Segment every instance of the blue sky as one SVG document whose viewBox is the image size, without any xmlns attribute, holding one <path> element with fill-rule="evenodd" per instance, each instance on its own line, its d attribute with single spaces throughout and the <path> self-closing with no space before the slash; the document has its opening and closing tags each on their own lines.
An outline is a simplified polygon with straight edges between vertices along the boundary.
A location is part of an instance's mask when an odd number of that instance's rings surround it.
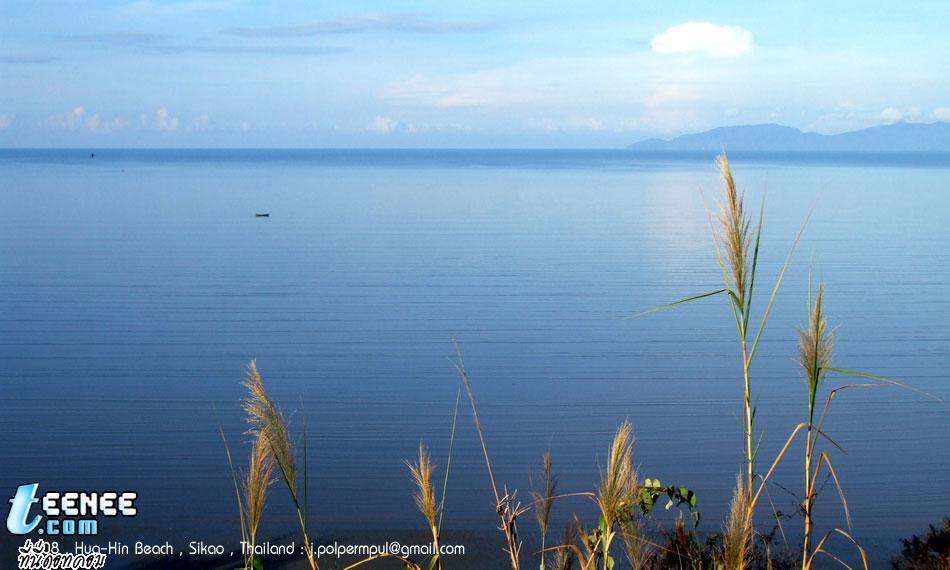
<svg viewBox="0 0 950 570">
<path fill-rule="evenodd" d="M 725 125 L 776 122 L 828 134 L 897 121 L 950 121 L 950 2 L 589 2 L 365 2 L 253 2 L 249 0 L 130 0 L 89 2 L 4 0 L 0 5 L 0 146 L 570 147 L 617 147 L 650 136 L 668 136 Z"/>
</svg>

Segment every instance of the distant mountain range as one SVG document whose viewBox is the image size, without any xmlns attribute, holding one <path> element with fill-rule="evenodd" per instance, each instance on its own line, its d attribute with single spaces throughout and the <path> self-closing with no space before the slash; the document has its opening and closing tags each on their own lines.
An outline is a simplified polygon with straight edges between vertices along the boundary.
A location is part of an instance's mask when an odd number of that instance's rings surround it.
<svg viewBox="0 0 950 570">
<path fill-rule="evenodd" d="M 669 140 L 649 139 L 632 144 L 627 148 L 637 150 L 704 150 L 717 151 L 723 148 L 728 151 L 789 151 L 818 152 L 822 151 L 857 152 L 879 151 L 888 152 L 950 152 L 950 123 L 914 123 L 902 122 L 833 135 L 825 135 L 776 124 L 768 124 L 722 127 L 699 133 L 682 135 Z"/>
</svg>

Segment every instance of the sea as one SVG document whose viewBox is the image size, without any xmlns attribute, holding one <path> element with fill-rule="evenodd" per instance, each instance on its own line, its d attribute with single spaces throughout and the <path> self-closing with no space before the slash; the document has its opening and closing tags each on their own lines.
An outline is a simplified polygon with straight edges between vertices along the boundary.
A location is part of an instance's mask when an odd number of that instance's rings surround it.
<svg viewBox="0 0 950 570">
<path fill-rule="evenodd" d="M 724 287 L 713 237 L 724 195 L 713 152 L 663 153 L 603 150 L 0 149 L 0 492 L 5 506 L 20 485 L 38 483 L 40 492 L 135 492 L 136 516 L 99 517 L 97 536 L 57 537 L 62 543 L 172 545 L 171 558 L 112 553 L 108 567 L 240 567 L 241 527 L 234 482 L 247 468 L 250 437 L 242 406 L 244 373 L 252 359 L 289 426 L 296 452 L 299 496 L 305 496 L 309 536 L 318 544 L 427 544 L 431 537 L 407 469 L 423 443 L 437 466 L 433 480 L 443 509 L 442 542 L 465 546 L 465 554 L 446 558 L 446 568 L 504 568 L 507 559 L 485 458 L 456 366 L 464 360 L 498 491 L 528 506 L 542 485 L 542 456 L 550 451 L 558 492 L 546 545 L 556 544 L 575 513 L 588 530 L 599 524 L 593 501 L 613 434 L 626 419 L 633 424 L 638 475 L 694 492 L 695 508 L 660 500 L 644 522 L 649 540 L 662 546 L 681 515 L 701 542 L 721 531 L 743 458 L 741 349 L 728 298 L 717 294 L 643 316 L 645 310 Z M 780 279 L 751 369 L 758 473 L 765 474 L 796 425 L 807 419 L 807 391 L 797 354 L 798 333 L 819 284 L 835 339 L 832 366 L 887 378 L 903 386 L 836 373 L 825 376 L 818 406 L 839 386 L 869 384 L 835 392 L 819 445 L 829 456 L 848 505 L 846 514 L 833 480 L 823 473 L 815 513 L 817 537 L 832 531 L 828 551 L 855 562 L 858 549 L 834 528 L 844 529 L 867 551 L 872 567 L 883 567 L 907 539 L 950 515 L 950 162 L 948 154 L 736 153 L 729 156 L 752 229 L 763 219 L 750 327 L 756 334 Z M 777 554 L 798 552 L 802 530 L 803 446 L 797 438 L 778 464 L 758 507 L 757 529 Z M 258 540 L 301 545 L 299 518 L 282 482 L 272 484 Z M 539 564 L 540 532 L 530 509 L 517 520 L 525 568 Z M 27 537 L 6 531 L 0 544 L 4 568 Z M 264 557 L 265 568 L 302 566 L 284 556 Z M 223 554 L 190 554 L 193 543 L 223 546 Z M 342 567 L 345 560 L 330 557 L 320 567 Z"/>
</svg>

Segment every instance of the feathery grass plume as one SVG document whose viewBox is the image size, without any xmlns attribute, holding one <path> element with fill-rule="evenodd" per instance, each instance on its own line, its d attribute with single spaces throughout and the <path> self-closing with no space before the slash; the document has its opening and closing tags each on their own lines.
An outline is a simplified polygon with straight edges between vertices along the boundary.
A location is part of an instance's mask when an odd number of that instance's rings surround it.
<svg viewBox="0 0 950 570">
<path fill-rule="evenodd" d="M 818 435 L 814 427 L 815 403 L 819 387 L 826 370 L 830 365 L 833 341 L 822 306 L 823 292 L 823 285 L 819 284 L 814 304 L 810 309 L 808 328 L 799 330 L 799 341 L 800 363 L 805 374 L 808 386 L 808 427 L 806 435 L 804 465 L 805 472 L 804 497 L 802 503 L 802 508 L 804 523 L 802 565 L 802 570 L 810 570 L 812 561 L 813 506 L 817 495 L 811 482 L 815 479 L 812 474 L 812 463 Z"/>
<path fill-rule="evenodd" d="M 637 472 L 633 464 L 633 451 L 634 439 L 632 433 L 632 425 L 626 419 L 617 431 L 609 449 L 606 468 L 601 470 L 601 483 L 594 499 L 601 514 L 603 535 L 601 539 L 603 555 L 603 566 L 605 570 L 612 566 L 610 551 L 611 544 L 616 534 L 614 527 L 624 519 L 630 517 L 638 502 Z"/>
<path fill-rule="evenodd" d="M 541 553 L 540 570 L 545 570 L 545 556 L 544 552 L 546 543 L 546 538 L 549 528 L 550 516 L 556 493 L 557 485 L 557 476 L 552 474 L 552 467 L 550 451 L 545 453 L 543 461 L 543 489 L 539 492 L 531 492 L 536 517 L 541 533 Z"/>
<path fill-rule="evenodd" d="M 748 496 L 744 478 L 741 473 L 737 477 L 736 486 L 730 506 L 729 517 L 723 531 L 723 562 L 725 570 L 744 570 L 749 560 L 752 530 L 751 511 L 747 506 Z"/>
<path fill-rule="evenodd" d="M 248 541 L 250 547 L 249 568 L 253 568 L 254 559 L 253 548 L 255 544 L 262 513 L 266 502 L 270 486 L 273 482 L 274 459 L 266 439 L 262 433 L 258 433 L 251 452 L 248 471 L 244 479 L 243 486 L 247 511 Z"/>
<path fill-rule="evenodd" d="M 435 567 L 441 570 L 442 566 L 439 545 L 439 530 L 437 522 L 437 506 L 434 488 L 432 482 L 432 477 L 435 470 L 435 466 L 426 450 L 424 445 L 420 442 L 418 459 L 417 463 L 406 462 L 412 479 L 416 486 L 417 490 L 414 497 L 417 507 L 426 519 L 431 531 L 436 552 L 433 557 Z"/>
<path fill-rule="evenodd" d="M 426 519 L 430 526 L 436 526 L 436 505 L 435 492 L 432 483 L 432 476 L 435 470 L 435 466 L 432 462 L 423 444 L 419 444 L 419 457 L 417 463 L 406 462 L 413 481 L 418 489 L 414 497 L 417 507 Z"/>
<path fill-rule="evenodd" d="M 809 323 L 807 329 L 799 329 L 799 341 L 800 363 L 806 376 L 809 390 L 809 423 L 813 425 L 816 397 L 819 386 L 830 364 L 833 347 L 833 333 L 829 330 L 826 317 L 823 308 L 823 284 L 819 284 L 814 304 L 810 309 Z"/>
<path fill-rule="evenodd" d="M 733 289 L 740 307 L 746 307 L 746 295 L 749 289 L 749 250 L 751 241 L 750 230 L 750 223 L 744 211 L 744 197 L 737 190 L 726 154 L 722 153 L 717 158 L 717 164 L 723 180 L 726 200 L 720 218 L 721 229 L 720 236 L 727 254 L 731 276 Z"/>
<path fill-rule="evenodd" d="M 295 501 L 297 496 L 295 456 L 291 442 L 288 425 L 284 416 L 274 404 L 265 390 L 262 379 L 256 366 L 256 361 L 252 360 L 249 364 L 246 372 L 244 384 L 249 393 L 244 402 L 244 408 L 253 433 L 262 435 L 265 439 L 281 472 L 282 477 Z"/>
<path fill-rule="evenodd" d="M 312 570 L 318 570 L 319 567 L 314 556 L 307 528 L 307 522 L 303 514 L 304 510 L 298 495 L 296 479 L 296 465 L 295 456 L 286 419 L 270 398 L 266 391 L 256 365 L 256 361 L 252 360 L 248 365 L 244 381 L 244 385 L 248 392 L 243 404 L 247 419 L 251 426 L 250 432 L 263 439 L 269 449 L 280 475 L 290 495 L 296 509 L 304 540 L 304 547 L 308 563 Z"/>
<path fill-rule="evenodd" d="M 607 467 L 601 471 L 601 482 L 595 500 L 608 528 L 625 516 L 637 503 L 637 473 L 632 461 L 634 440 L 632 433 L 632 425 L 626 419 L 617 431 L 608 451 Z"/>
</svg>

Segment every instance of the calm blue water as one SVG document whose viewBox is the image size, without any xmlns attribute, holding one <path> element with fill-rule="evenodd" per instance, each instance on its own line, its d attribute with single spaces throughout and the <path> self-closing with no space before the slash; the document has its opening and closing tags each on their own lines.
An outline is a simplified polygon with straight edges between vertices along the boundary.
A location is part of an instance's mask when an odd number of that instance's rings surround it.
<svg viewBox="0 0 950 570">
<path fill-rule="evenodd" d="M 299 432 L 307 421 L 312 517 L 318 540 L 426 536 L 403 461 L 425 440 L 443 474 L 456 389 L 451 338 L 458 338 L 470 371 L 498 480 L 527 498 L 544 452 L 550 448 L 563 492 L 592 490 L 614 429 L 627 417 L 635 424 L 640 475 L 689 486 L 698 493 L 702 532 L 718 531 L 740 463 L 740 370 L 733 323 L 724 299 L 713 299 L 634 321 L 621 317 L 722 284 L 703 203 L 714 208 L 721 192 L 711 154 L 634 154 L 622 151 L 229 151 L 99 150 L 0 150 L 0 425 L 3 456 L 0 490 L 37 480 L 47 490 L 138 490 L 140 516 L 104 527 L 102 540 L 239 541 L 234 492 L 217 426 L 223 426 L 240 463 L 247 452 L 240 406 L 242 368 L 255 357 L 269 388 Z M 738 182 L 754 207 L 767 195 L 758 314 L 800 224 L 813 211 L 782 288 L 753 371 L 762 432 L 761 463 L 769 461 L 806 410 L 805 388 L 796 364 L 796 327 L 804 321 L 809 277 L 825 280 L 827 309 L 838 330 L 835 364 L 891 377 L 950 401 L 950 355 L 950 157 L 943 155 L 735 155 L 731 157 Z M 899 551 L 899 540 L 950 514 L 949 407 L 908 390 L 880 389 L 844 392 L 832 408 L 827 430 L 849 453 L 833 456 L 852 509 L 856 535 L 879 561 Z M 468 409 L 462 408 L 448 492 L 445 534 L 469 545 L 469 561 L 499 556 L 494 505 Z M 770 487 L 775 509 L 794 515 L 802 481 L 799 446 Z M 261 532 L 274 539 L 297 531 L 286 494 L 276 486 Z M 829 484 L 815 513 L 822 529 L 845 523 Z M 589 501 L 568 498 L 554 506 L 558 529 L 573 511 L 590 518 Z M 537 545 L 533 517 L 524 516 L 526 561 Z M 782 519 L 788 540 L 795 542 L 801 519 Z M 0 541 L 6 560 L 18 541 Z M 660 512 L 657 523 L 669 528 L 673 516 Z"/>
</svg>

